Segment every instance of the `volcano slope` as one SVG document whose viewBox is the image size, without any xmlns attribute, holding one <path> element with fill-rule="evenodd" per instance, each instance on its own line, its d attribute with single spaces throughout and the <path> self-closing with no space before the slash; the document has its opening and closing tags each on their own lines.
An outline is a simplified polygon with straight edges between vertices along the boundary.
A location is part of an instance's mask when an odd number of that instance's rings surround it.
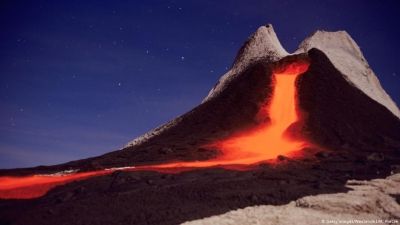
<svg viewBox="0 0 400 225">
<path fill-rule="evenodd" d="M 27 199 L 0 199 L 0 224 L 175 224 L 224 213 L 236 209 L 257 205 L 282 205 L 305 196 L 349 191 L 346 182 L 351 179 L 366 180 L 383 177 L 399 172 L 400 146 L 400 128 L 399 109 L 382 88 L 356 44 L 347 33 L 318 31 L 304 41 L 296 53 L 290 55 L 281 46 L 270 24 L 259 28 L 249 39 L 240 50 L 231 69 L 220 80 L 201 104 L 189 112 L 166 124 L 132 141 L 123 149 L 100 156 L 71 162 L 59 165 L 0 171 L 0 176 L 18 178 L 38 174 L 52 174 L 67 170 L 82 172 L 87 171 L 103 171 L 107 168 L 173 164 L 172 168 L 164 169 L 149 167 L 138 170 L 117 170 L 56 186 L 39 198 Z M 265 105 L 271 105 L 276 79 L 272 74 L 299 62 L 308 64 L 308 68 L 296 80 L 296 112 L 299 119 L 289 126 L 284 134 L 293 139 L 306 140 L 307 144 L 296 150 L 296 154 L 277 154 L 275 158 L 267 158 L 260 163 L 218 166 L 199 166 L 193 169 L 193 162 L 209 162 L 226 154 L 217 143 L 235 137 L 263 124 L 272 124 L 272 115 L 265 112 L 260 119 L 260 113 Z M 2 190 L 0 185 L 0 195 L 14 190 Z"/>
</svg>

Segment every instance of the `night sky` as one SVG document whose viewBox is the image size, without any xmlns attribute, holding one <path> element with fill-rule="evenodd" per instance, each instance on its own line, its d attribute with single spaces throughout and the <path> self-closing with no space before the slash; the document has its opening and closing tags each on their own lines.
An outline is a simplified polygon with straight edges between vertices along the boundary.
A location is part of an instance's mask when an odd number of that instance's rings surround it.
<svg viewBox="0 0 400 225">
<path fill-rule="evenodd" d="M 386 90 L 399 106 L 400 102 L 400 38 L 400 4 L 395 1 L 279 1 L 77 1 L 1 1 L 0 6 L 0 168 L 7 168 L 54 164 L 97 155 L 118 149 L 135 137 L 189 110 L 200 103 L 221 75 L 229 69 L 238 50 L 249 35 L 262 25 L 272 23 L 284 47 L 290 52 L 294 51 L 302 40 L 317 29 L 334 30 L 346 30 L 356 41 Z"/>
</svg>

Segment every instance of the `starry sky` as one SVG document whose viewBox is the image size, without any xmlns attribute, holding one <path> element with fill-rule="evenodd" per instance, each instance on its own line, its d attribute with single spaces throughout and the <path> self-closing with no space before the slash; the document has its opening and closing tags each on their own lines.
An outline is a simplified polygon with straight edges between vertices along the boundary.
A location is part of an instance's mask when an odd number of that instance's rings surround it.
<svg viewBox="0 0 400 225">
<path fill-rule="evenodd" d="M 135 137 L 189 110 L 200 103 L 221 75 L 229 69 L 238 50 L 249 35 L 262 25 L 272 23 L 284 47 L 290 52 L 294 51 L 302 40 L 317 29 L 348 31 L 360 46 L 370 65 L 378 76 L 383 86 L 396 102 L 400 105 L 400 75 L 399 60 L 400 44 L 399 3 L 395 1 L 351 1 L 343 0 L 303 1 L 293 0 L 259 1 L 255 0 L 243 1 L 208 0 L 196 1 L 157 1 L 153 0 L 133 1 L 93 1 L 89 0 L 45 1 L 10 1 L 0 2 L 0 168 L 12 168 L 54 164 L 97 155 L 118 149 Z"/>
</svg>

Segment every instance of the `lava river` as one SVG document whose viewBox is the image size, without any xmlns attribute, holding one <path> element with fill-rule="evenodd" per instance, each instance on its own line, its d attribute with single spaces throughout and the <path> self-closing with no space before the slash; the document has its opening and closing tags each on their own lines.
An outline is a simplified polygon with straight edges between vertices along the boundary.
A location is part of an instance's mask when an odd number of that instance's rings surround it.
<svg viewBox="0 0 400 225">
<path fill-rule="evenodd" d="M 299 61 L 287 65 L 283 68 L 276 69 L 273 74 L 273 91 L 271 97 L 259 111 L 259 116 L 269 117 L 269 120 L 249 130 L 242 131 L 225 139 L 216 142 L 211 144 L 220 150 L 220 154 L 215 158 L 203 161 L 180 162 L 176 162 L 154 165 L 118 168 L 112 168 L 103 170 L 86 172 L 78 172 L 54 174 L 7 177 L 0 177 L 0 198 L 5 199 L 26 199 L 39 197 L 45 194 L 54 187 L 70 182 L 89 178 L 95 176 L 107 175 L 116 170 L 138 171 L 149 170 L 164 172 L 168 172 L 188 170 L 198 168 L 221 166 L 227 168 L 237 169 L 241 166 L 246 166 L 253 165 L 268 160 L 274 159 L 279 155 L 289 155 L 299 151 L 307 145 L 306 141 L 291 138 L 285 133 L 290 126 L 299 121 L 296 98 L 296 88 L 295 83 L 297 77 L 308 69 L 309 64 L 303 61 Z"/>
</svg>

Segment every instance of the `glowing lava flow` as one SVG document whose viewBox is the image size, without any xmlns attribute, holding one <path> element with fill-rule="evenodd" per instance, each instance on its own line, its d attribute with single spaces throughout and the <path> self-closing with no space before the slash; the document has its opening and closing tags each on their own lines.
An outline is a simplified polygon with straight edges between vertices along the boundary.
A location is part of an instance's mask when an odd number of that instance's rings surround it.
<svg viewBox="0 0 400 225">
<path fill-rule="evenodd" d="M 308 69 L 309 63 L 304 61 L 298 61 L 276 70 L 273 75 L 274 80 L 273 85 L 274 89 L 270 101 L 261 108 L 259 113 L 261 117 L 270 117 L 270 122 L 263 123 L 252 129 L 213 144 L 222 152 L 217 158 L 204 161 L 171 163 L 151 166 L 154 168 L 165 168 L 188 167 L 194 168 L 231 165 L 230 168 L 239 168 L 234 165 L 251 165 L 275 158 L 280 155 L 287 155 L 303 149 L 308 144 L 303 140 L 294 140 L 285 135 L 285 131 L 293 124 L 299 121 L 298 114 L 296 108 L 297 104 L 296 99 L 296 88 L 295 83 L 297 77 Z"/>
<path fill-rule="evenodd" d="M 295 82 L 297 77 L 308 69 L 309 63 L 301 61 L 293 63 L 275 71 L 273 75 L 274 80 L 273 85 L 274 89 L 268 104 L 265 104 L 260 110 L 260 115 L 265 117 L 269 116 L 270 121 L 261 124 L 256 128 L 242 132 L 236 135 L 213 144 L 222 152 L 218 157 L 205 161 L 179 162 L 135 167 L 119 168 L 119 170 L 138 171 L 149 170 L 165 172 L 175 172 L 172 170 L 180 171 L 198 168 L 220 166 L 238 169 L 235 165 L 242 165 L 247 166 L 275 158 L 279 155 L 286 155 L 301 150 L 307 143 L 302 140 L 293 140 L 285 135 L 285 131 L 293 124 L 299 120 L 296 108 L 296 91 Z M 0 199 L 7 199 L 11 198 L 26 199 L 39 197 L 45 194 L 51 189 L 57 186 L 77 180 L 86 179 L 90 177 L 104 175 L 112 173 L 116 169 L 108 169 L 104 170 L 59 175 L 33 175 L 21 177 L 0 177 Z"/>
<path fill-rule="evenodd" d="M 253 164 L 264 160 L 276 158 L 279 155 L 286 155 L 294 151 L 302 149 L 307 143 L 302 140 L 294 140 L 285 135 L 285 131 L 293 124 L 299 120 L 296 108 L 296 91 L 295 82 L 297 77 L 308 69 L 308 63 L 293 63 L 286 67 L 281 71 L 275 71 L 274 76 L 274 90 L 270 102 L 260 110 L 261 116 L 269 116 L 271 122 L 262 124 L 253 130 L 238 135 L 223 141 L 219 145 L 223 152 L 222 160 L 237 164 Z"/>
<path fill-rule="evenodd" d="M 44 195 L 51 189 L 57 186 L 65 184 L 70 182 L 75 181 L 86 179 L 90 177 L 104 175 L 108 174 L 112 172 L 111 170 L 104 170 L 100 171 L 95 171 L 76 173 L 61 175 L 62 174 L 50 175 L 33 175 L 17 177 L 5 176 L 7 177 L 0 177 L 0 199 L 27 199 L 36 198 Z"/>
</svg>

